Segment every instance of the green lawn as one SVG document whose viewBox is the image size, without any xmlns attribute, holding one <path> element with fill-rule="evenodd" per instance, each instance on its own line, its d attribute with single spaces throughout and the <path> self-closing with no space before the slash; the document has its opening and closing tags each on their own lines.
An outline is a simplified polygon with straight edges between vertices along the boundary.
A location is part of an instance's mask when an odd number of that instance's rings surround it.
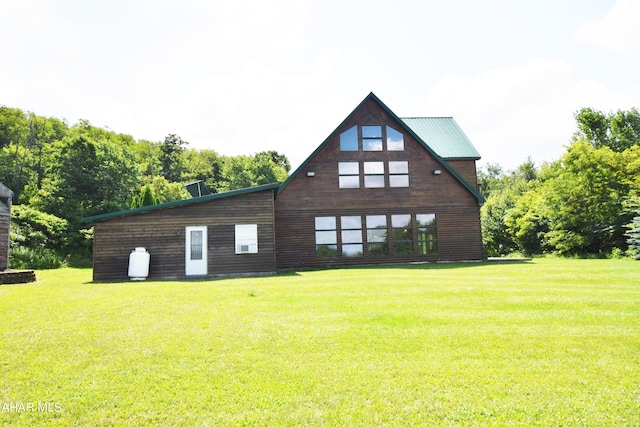
<svg viewBox="0 0 640 427">
<path fill-rule="evenodd" d="M 542 259 L 523 263 L 435 264 L 302 272 L 270 277 L 174 282 L 91 283 L 91 271 L 67 269 L 38 272 L 38 283 L 0 286 L 0 425 L 266 425 L 443 425 L 640 426 L 640 262 L 628 260 L 580 260 Z"/>
</svg>

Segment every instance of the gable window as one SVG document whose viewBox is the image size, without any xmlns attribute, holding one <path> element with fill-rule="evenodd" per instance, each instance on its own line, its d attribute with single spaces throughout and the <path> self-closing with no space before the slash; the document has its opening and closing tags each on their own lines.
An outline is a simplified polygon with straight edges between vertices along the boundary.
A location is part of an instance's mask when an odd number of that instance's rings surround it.
<svg viewBox="0 0 640 427">
<path fill-rule="evenodd" d="M 358 151 L 358 137 L 357 126 L 354 126 L 349 129 L 345 131 L 340 134 L 340 151 Z"/>
<path fill-rule="evenodd" d="M 399 215 L 391 215 L 392 230 L 394 251 L 396 255 L 412 254 L 413 252 L 411 221 L 411 214 L 401 214 Z"/>
<path fill-rule="evenodd" d="M 383 151 L 382 136 L 382 126 L 362 126 L 362 139 L 363 151 Z"/>
<path fill-rule="evenodd" d="M 258 245 L 257 224 L 248 224 L 244 225 L 235 225 L 235 254 L 241 254 L 258 253 Z"/>
<path fill-rule="evenodd" d="M 418 233 L 418 252 L 421 254 L 430 254 L 437 253 L 438 249 L 436 222 L 436 214 L 417 214 L 416 216 Z"/>
<path fill-rule="evenodd" d="M 408 161 L 391 161 L 388 163 L 389 171 L 389 183 L 390 187 L 409 187 L 409 178 Z"/>
<path fill-rule="evenodd" d="M 360 216 L 341 216 L 341 229 L 342 251 L 342 255 L 345 257 L 357 257 L 363 255 L 362 230 L 362 221 Z"/>
<path fill-rule="evenodd" d="M 382 188 L 385 186 L 384 175 L 384 162 L 381 161 L 377 162 L 364 162 L 364 184 L 365 188 Z"/>
<path fill-rule="evenodd" d="M 387 234 L 387 220 L 386 215 L 366 215 L 367 241 L 367 245 L 368 255 L 374 256 L 379 255 L 388 255 Z"/>
<path fill-rule="evenodd" d="M 339 188 L 360 188 L 359 166 L 359 162 L 338 162 L 339 182 Z"/>
<path fill-rule="evenodd" d="M 319 258 L 330 258 L 337 257 L 337 240 L 336 217 L 332 216 L 327 217 L 315 217 L 315 229 L 316 253 Z"/>
<path fill-rule="evenodd" d="M 404 139 L 402 133 L 394 129 L 389 126 L 386 126 L 386 133 L 387 151 L 404 151 Z"/>
</svg>

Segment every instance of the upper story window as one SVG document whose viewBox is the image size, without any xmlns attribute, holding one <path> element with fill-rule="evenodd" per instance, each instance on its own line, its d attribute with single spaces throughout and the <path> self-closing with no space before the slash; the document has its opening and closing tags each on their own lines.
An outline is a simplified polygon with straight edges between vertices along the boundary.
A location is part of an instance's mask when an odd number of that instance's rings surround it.
<svg viewBox="0 0 640 427">
<path fill-rule="evenodd" d="M 382 126 L 362 126 L 362 143 L 363 151 L 383 151 L 382 136 Z"/>
<path fill-rule="evenodd" d="M 384 162 L 380 161 L 374 162 L 364 162 L 364 184 L 365 188 L 384 188 L 385 184 L 384 175 Z"/>
<path fill-rule="evenodd" d="M 389 169 L 389 187 L 409 187 L 409 178 L 408 161 L 389 161 L 388 165 Z"/>
<path fill-rule="evenodd" d="M 338 162 L 339 182 L 339 188 L 360 188 L 359 162 Z"/>
<path fill-rule="evenodd" d="M 340 151 L 358 151 L 358 131 L 357 126 L 353 126 L 353 127 L 344 132 L 340 133 Z"/>
<path fill-rule="evenodd" d="M 404 139 L 402 133 L 394 129 L 389 126 L 386 126 L 386 133 L 387 151 L 404 151 Z"/>
<path fill-rule="evenodd" d="M 348 129 L 340 134 L 340 151 L 376 151 L 380 152 L 385 150 L 385 141 L 386 141 L 386 151 L 404 151 L 404 137 L 402 133 L 389 126 L 373 125 L 364 125 L 360 127 L 360 133 L 357 125 Z"/>
</svg>

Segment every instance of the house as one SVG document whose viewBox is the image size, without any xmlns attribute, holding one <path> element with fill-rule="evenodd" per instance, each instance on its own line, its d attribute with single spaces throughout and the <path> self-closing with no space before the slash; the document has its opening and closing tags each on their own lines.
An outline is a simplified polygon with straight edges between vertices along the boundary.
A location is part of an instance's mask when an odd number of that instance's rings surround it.
<svg viewBox="0 0 640 427">
<path fill-rule="evenodd" d="M 10 215 L 13 193 L 11 190 L 1 183 L 0 184 L 0 272 L 8 269 L 10 233 L 10 225 L 11 215 Z"/>
<path fill-rule="evenodd" d="M 453 118 L 399 118 L 371 92 L 336 129 L 283 183 L 202 196 L 182 201 L 95 216 L 84 220 L 94 222 L 94 281 L 126 279 L 129 252 L 136 247 L 145 246 L 151 255 L 149 277 L 178 277 L 268 273 L 289 269 L 391 263 L 482 260 L 484 255 L 481 237 L 479 209 L 484 200 L 477 188 L 476 163 L 480 156 Z"/>
</svg>

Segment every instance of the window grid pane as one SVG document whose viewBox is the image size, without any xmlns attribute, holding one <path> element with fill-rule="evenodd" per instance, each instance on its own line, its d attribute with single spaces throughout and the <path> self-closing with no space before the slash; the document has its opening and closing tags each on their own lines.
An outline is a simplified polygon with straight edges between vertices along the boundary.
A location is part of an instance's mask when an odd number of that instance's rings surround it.
<svg viewBox="0 0 640 427">
<path fill-rule="evenodd" d="M 190 260 L 203 260 L 203 232 L 199 230 L 194 230 L 190 232 Z"/>
<path fill-rule="evenodd" d="M 358 143 L 357 126 L 353 126 L 353 127 L 344 132 L 340 133 L 340 151 L 358 151 Z"/>
<path fill-rule="evenodd" d="M 407 214 L 403 214 L 399 215 L 391 215 L 394 254 L 399 255 L 413 254 L 413 241 L 411 225 L 411 215 Z"/>
<path fill-rule="evenodd" d="M 436 224 L 436 214 L 416 214 L 416 220 L 418 228 L 418 252 L 421 254 L 434 254 L 438 252 L 438 248 Z"/>
<path fill-rule="evenodd" d="M 316 254 L 318 258 L 333 258 L 337 257 L 337 240 L 336 217 L 315 217 L 315 224 Z"/>
<path fill-rule="evenodd" d="M 386 131 L 387 151 L 404 151 L 404 141 L 403 134 L 392 128 L 386 125 Z"/>
</svg>

